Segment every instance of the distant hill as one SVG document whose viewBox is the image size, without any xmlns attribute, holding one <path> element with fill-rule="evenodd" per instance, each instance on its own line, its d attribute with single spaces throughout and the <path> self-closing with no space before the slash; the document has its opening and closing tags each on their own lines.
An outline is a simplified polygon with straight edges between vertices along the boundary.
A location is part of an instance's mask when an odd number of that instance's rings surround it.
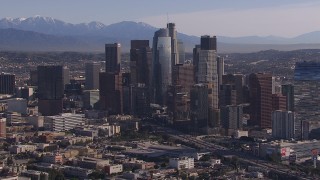
<svg viewBox="0 0 320 180">
<path fill-rule="evenodd" d="M 124 51 L 129 51 L 130 45 L 130 40 L 137 39 L 145 39 L 150 40 L 150 46 L 152 46 L 152 38 L 155 31 L 160 29 L 141 22 L 125 21 L 109 25 L 94 21 L 89 23 L 72 24 L 59 20 L 48 17 L 35 16 L 28 18 L 4 18 L 0 20 L 0 50 L 42 51 L 97 51 L 102 52 L 104 49 L 104 44 L 107 43 L 121 42 Z M 320 48 L 320 31 L 316 31 L 291 38 L 285 38 L 272 36 L 262 37 L 255 36 L 239 37 L 230 37 L 218 36 L 218 44 L 219 52 L 251 52 L 270 49 L 285 50 L 289 50 L 311 48 Z M 179 32 L 177 37 L 183 41 L 187 52 L 191 52 L 194 45 L 200 43 L 200 37 L 187 35 Z"/>
</svg>

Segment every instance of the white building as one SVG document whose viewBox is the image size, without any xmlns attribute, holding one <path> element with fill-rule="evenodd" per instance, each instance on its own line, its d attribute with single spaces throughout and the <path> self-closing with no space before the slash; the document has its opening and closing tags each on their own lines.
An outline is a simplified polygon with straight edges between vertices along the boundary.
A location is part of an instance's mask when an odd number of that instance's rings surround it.
<svg viewBox="0 0 320 180">
<path fill-rule="evenodd" d="M 106 169 L 107 174 L 111 175 L 112 174 L 121 173 L 123 170 L 123 166 L 122 164 L 119 164 L 115 165 L 109 165 L 105 166 L 105 171 Z"/>
<path fill-rule="evenodd" d="M 62 113 L 62 114 L 54 116 L 46 116 L 44 122 L 45 120 L 44 124 L 45 128 L 54 131 L 67 131 L 76 127 L 77 126 L 81 126 L 85 124 L 85 119 L 84 114 L 78 114 L 66 113 Z"/>
<path fill-rule="evenodd" d="M 15 99 L 11 99 L 7 100 L 8 108 L 7 112 L 15 112 L 23 114 L 27 114 L 27 100 L 22 98 L 13 98 Z"/>
<path fill-rule="evenodd" d="M 36 150 L 37 148 L 37 146 L 35 145 L 16 145 L 9 147 L 9 149 L 10 153 L 17 154 L 27 152 L 32 152 Z"/>
<path fill-rule="evenodd" d="M 295 132 L 294 113 L 290 111 L 286 111 L 278 110 L 272 112 L 272 135 L 274 138 L 285 139 L 291 139 L 295 137 Z"/>
<path fill-rule="evenodd" d="M 176 169 L 180 170 L 181 169 L 190 169 L 194 168 L 194 158 L 182 157 L 184 158 L 170 158 L 169 161 L 169 166 Z"/>
</svg>

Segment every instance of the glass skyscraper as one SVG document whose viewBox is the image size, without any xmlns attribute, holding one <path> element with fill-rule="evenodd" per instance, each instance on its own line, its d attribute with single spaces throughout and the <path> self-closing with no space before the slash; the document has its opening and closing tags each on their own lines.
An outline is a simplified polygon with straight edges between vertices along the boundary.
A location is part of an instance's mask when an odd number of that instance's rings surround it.
<svg viewBox="0 0 320 180">
<path fill-rule="evenodd" d="M 309 120 L 320 120 L 320 95 L 319 97 L 320 89 L 320 62 L 307 62 L 297 62 L 295 67 L 294 78 L 294 102 L 295 100 L 294 110 L 296 113 L 296 134 L 298 138 L 300 138 L 302 129 L 301 125 L 302 121 Z"/>
</svg>

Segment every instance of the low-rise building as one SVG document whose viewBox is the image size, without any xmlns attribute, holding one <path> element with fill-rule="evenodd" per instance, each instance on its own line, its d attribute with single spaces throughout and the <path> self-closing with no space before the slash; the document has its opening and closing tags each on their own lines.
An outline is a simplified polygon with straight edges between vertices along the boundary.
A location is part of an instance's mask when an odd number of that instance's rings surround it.
<svg viewBox="0 0 320 180">
<path fill-rule="evenodd" d="M 36 150 L 37 148 L 37 146 L 35 145 L 14 145 L 10 147 L 9 148 L 10 153 L 17 154 L 27 152 L 32 152 Z"/>
<path fill-rule="evenodd" d="M 112 165 L 109 165 L 105 166 L 105 170 L 108 175 L 115 174 L 123 172 L 123 165 L 121 164 L 114 165 L 116 164 Z"/>
<path fill-rule="evenodd" d="M 47 163 L 56 164 L 62 164 L 63 162 L 63 156 L 60 154 L 55 154 L 51 153 L 53 154 L 45 154 L 43 157 L 43 162 Z"/>
<path fill-rule="evenodd" d="M 61 168 L 64 174 L 68 177 L 83 179 L 88 178 L 88 175 L 92 173 L 93 171 L 89 169 L 79 168 L 81 167 L 66 166 L 64 166 Z"/>
<path fill-rule="evenodd" d="M 47 172 L 37 171 L 32 170 L 29 170 L 21 172 L 20 176 L 24 177 L 28 177 L 32 179 L 30 180 L 48 180 L 49 178 L 49 174 Z"/>
<path fill-rule="evenodd" d="M 296 156 L 296 161 L 304 161 L 310 159 L 311 159 L 313 150 L 317 150 L 317 152 L 320 148 L 320 141 L 315 140 L 309 141 L 284 141 L 280 140 L 282 141 L 274 141 L 266 143 L 262 143 L 260 144 L 259 153 L 260 157 L 271 158 L 275 158 L 281 161 L 289 161 L 290 154 Z"/>
<path fill-rule="evenodd" d="M 106 166 L 109 165 L 109 160 L 93 158 L 85 157 L 81 158 L 78 162 L 78 164 L 81 168 L 92 169 L 102 169 Z"/>
<path fill-rule="evenodd" d="M 194 168 L 194 158 L 183 157 L 181 158 L 170 158 L 169 161 L 169 166 L 176 169 L 180 170 L 181 169 L 190 169 Z"/>
</svg>

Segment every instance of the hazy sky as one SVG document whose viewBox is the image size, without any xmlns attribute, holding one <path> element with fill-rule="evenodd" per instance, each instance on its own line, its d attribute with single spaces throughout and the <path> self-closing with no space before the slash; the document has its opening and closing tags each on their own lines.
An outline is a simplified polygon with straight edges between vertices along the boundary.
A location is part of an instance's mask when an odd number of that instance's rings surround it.
<svg viewBox="0 0 320 180">
<path fill-rule="evenodd" d="M 304 33 L 314 31 L 320 31 L 320 1 L 316 0 L 0 0 L 0 18 L 9 17 L 29 17 L 37 15 L 56 18 L 67 22 L 74 23 L 97 21 L 104 23 L 106 25 L 126 20 L 144 22 L 157 27 L 164 27 L 167 22 L 167 13 L 170 22 L 175 22 L 179 32 L 195 35 L 201 35 L 205 34 L 214 35 L 237 36 L 248 36 L 253 35 L 266 36 L 271 35 L 287 37 L 292 37 Z"/>
</svg>

